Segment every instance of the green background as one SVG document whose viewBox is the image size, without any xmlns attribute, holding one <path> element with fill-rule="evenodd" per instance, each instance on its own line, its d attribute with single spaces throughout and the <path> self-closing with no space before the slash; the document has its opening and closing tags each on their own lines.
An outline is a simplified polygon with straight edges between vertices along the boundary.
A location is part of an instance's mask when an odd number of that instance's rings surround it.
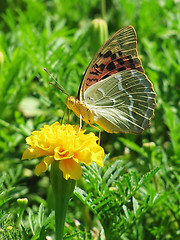
<svg viewBox="0 0 180 240">
<path fill-rule="evenodd" d="M 140 136 L 132 135 L 102 133 L 101 144 L 110 155 L 106 161 L 104 171 L 94 175 L 93 179 L 87 176 L 89 169 L 84 168 L 84 177 L 76 184 L 88 194 L 93 193 L 92 199 L 101 199 L 92 203 L 83 200 L 83 195 L 78 189 L 71 202 L 66 222 L 70 225 L 65 228 L 66 238 L 69 234 L 71 239 L 105 239 L 135 239 L 180 239 L 179 187 L 180 141 L 180 14 L 180 1 L 166 0 L 157 1 L 141 0 L 120 0 L 104 1 L 76 0 L 68 1 L 58 0 L 46 1 L 24 0 L 1 0 L 0 5 L 0 183 L 0 204 L 1 208 L 0 233 L 1 239 L 43 239 L 47 236 L 54 238 L 54 218 L 47 192 L 49 188 L 49 176 L 48 172 L 39 177 L 35 176 L 34 169 L 39 160 L 21 161 L 22 154 L 25 149 L 25 137 L 30 135 L 33 130 L 38 130 L 45 124 L 50 124 L 61 120 L 65 107 L 66 96 L 57 89 L 49 85 L 50 77 L 43 71 L 44 66 L 67 91 L 71 95 L 76 96 L 83 74 L 96 51 L 105 40 L 106 36 L 105 26 L 101 24 L 97 30 L 91 21 L 97 18 L 103 18 L 108 27 L 109 36 L 122 27 L 129 24 L 136 29 L 138 40 L 138 52 L 147 75 L 153 84 L 157 97 L 157 105 L 151 127 Z M 17 220 L 20 208 L 16 200 L 24 197 L 28 198 L 28 206 L 25 211 L 20 225 Z M 71 112 L 70 124 L 79 124 L 79 119 Z M 95 188 L 104 185 L 104 193 Z M 108 196 L 113 196 L 113 202 L 107 202 Z M 87 132 L 95 130 L 87 126 Z M 131 184 L 138 186 L 134 191 Z M 108 178 L 113 180 L 107 185 Z M 136 179 L 142 179 L 143 185 Z M 12 230 L 8 230 L 7 226 L 12 226 Z M 150 177 L 144 177 L 148 172 Z M 112 232 L 110 238 L 107 232 Z"/>
</svg>

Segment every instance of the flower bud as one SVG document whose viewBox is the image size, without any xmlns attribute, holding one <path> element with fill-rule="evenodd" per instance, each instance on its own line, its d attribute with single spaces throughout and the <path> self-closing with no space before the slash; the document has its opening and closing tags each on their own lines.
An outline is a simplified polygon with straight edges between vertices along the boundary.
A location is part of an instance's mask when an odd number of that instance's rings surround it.
<svg viewBox="0 0 180 240">
<path fill-rule="evenodd" d="M 152 152 L 155 148 L 156 146 L 154 142 L 147 142 L 149 143 L 144 143 L 143 146 L 145 149 Z"/>
<path fill-rule="evenodd" d="M 93 49 L 94 47 L 94 52 L 98 52 L 97 51 L 107 39 L 108 37 L 108 29 L 106 21 L 102 19 L 94 19 L 91 24 L 91 34 L 92 42 L 91 42 Z"/>
<path fill-rule="evenodd" d="M 28 199 L 26 198 L 22 198 L 20 199 L 21 198 L 17 199 L 17 202 L 21 208 L 25 208 L 28 203 Z"/>
</svg>

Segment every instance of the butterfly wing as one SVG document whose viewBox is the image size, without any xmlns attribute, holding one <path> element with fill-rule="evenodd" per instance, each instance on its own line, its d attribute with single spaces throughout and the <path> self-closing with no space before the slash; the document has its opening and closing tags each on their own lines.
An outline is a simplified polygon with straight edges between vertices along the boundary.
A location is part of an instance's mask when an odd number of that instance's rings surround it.
<svg viewBox="0 0 180 240">
<path fill-rule="evenodd" d="M 115 74 L 90 86 L 85 92 L 85 96 L 84 103 L 89 109 L 94 110 L 95 117 L 94 118 L 96 123 L 100 126 L 106 131 L 112 133 L 116 133 L 121 132 L 128 133 L 130 132 L 138 134 L 142 132 L 145 129 L 149 127 L 151 118 L 154 116 L 154 109 L 156 105 L 155 98 L 156 95 L 154 91 L 151 83 L 148 79 L 146 75 L 136 70 L 126 70 Z"/>
<path fill-rule="evenodd" d="M 118 72 L 125 70 L 132 69 L 136 69 L 143 73 L 144 71 L 140 60 L 137 55 L 137 39 L 135 29 L 131 26 L 125 26 L 119 30 L 110 38 L 109 38 L 96 54 L 89 65 L 85 73 L 79 89 L 78 95 L 78 99 L 83 102 L 84 98 L 84 92 L 92 85 Z"/>
</svg>

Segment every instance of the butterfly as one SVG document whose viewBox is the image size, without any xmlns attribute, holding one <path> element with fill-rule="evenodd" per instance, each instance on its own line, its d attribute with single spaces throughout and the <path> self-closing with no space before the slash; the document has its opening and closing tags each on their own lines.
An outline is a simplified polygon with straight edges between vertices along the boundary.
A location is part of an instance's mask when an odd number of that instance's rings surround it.
<svg viewBox="0 0 180 240">
<path fill-rule="evenodd" d="M 156 104 L 155 98 L 156 96 L 151 82 L 145 74 L 140 60 L 137 53 L 137 39 L 135 30 L 131 25 L 123 27 L 119 30 L 110 38 L 103 45 L 98 51 L 90 63 L 81 82 L 77 97 L 68 96 L 66 102 L 67 107 L 71 110 L 81 119 L 90 125 L 96 124 L 103 128 L 106 132 L 113 133 L 132 133 L 139 134 L 149 127 L 151 119 L 154 115 L 154 111 Z"/>
<path fill-rule="evenodd" d="M 135 29 L 130 25 L 122 28 L 109 38 L 98 51 L 90 63 L 84 75 L 80 85 L 77 97 L 67 96 L 66 103 L 67 107 L 71 110 L 83 121 L 96 128 L 93 124 L 96 124 L 103 128 L 106 132 L 113 133 L 131 133 L 140 134 L 147 128 L 150 126 L 150 121 L 154 115 L 154 111 L 156 104 L 155 100 L 156 96 L 151 82 L 145 74 L 140 60 L 137 53 L 137 39 Z M 99 136 L 100 138 L 100 128 L 99 130 Z"/>
</svg>

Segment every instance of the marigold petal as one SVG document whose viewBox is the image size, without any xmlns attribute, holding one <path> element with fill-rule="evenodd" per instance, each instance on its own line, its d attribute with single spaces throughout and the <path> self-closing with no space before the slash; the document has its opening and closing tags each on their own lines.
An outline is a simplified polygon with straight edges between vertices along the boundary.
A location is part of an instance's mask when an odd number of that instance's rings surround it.
<svg viewBox="0 0 180 240">
<path fill-rule="evenodd" d="M 76 180 L 80 179 L 80 178 L 82 174 L 82 170 L 81 165 L 72 159 L 65 159 L 61 161 L 60 160 L 59 167 L 61 171 L 62 169 L 63 173 L 63 177 L 67 180 L 70 178 Z"/>
<path fill-rule="evenodd" d="M 41 157 L 46 155 L 47 154 L 46 151 L 43 150 L 37 147 L 34 147 L 32 146 L 30 147 L 24 151 L 23 155 L 22 156 L 22 160 L 28 159 L 31 160 L 31 159 Z"/>
<path fill-rule="evenodd" d="M 103 167 L 103 159 L 105 155 L 104 150 L 102 147 L 95 143 L 96 139 L 95 137 L 94 140 L 89 142 L 88 145 L 86 141 L 82 147 L 82 150 L 80 150 L 75 153 L 75 157 L 79 159 L 79 161 L 87 165 L 89 165 L 93 162 L 95 162 L 102 167 Z"/>
<path fill-rule="evenodd" d="M 32 132 L 32 135 L 26 138 L 26 143 L 31 146 L 40 148 L 41 149 L 45 151 L 49 150 L 51 146 L 51 144 L 49 140 L 49 138 L 45 132 L 43 131 L 36 131 Z"/>
<path fill-rule="evenodd" d="M 79 160 L 78 161 L 85 164 L 89 166 L 91 163 L 92 165 L 92 152 L 91 154 L 90 149 L 86 148 L 84 149 L 83 149 L 79 151 L 77 151 L 74 155 L 75 158 Z"/>
<path fill-rule="evenodd" d="M 85 134 L 81 134 L 83 135 L 78 134 L 79 136 L 79 146 L 82 148 L 80 149 L 88 148 L 92 148 L 97 145 L 99 145 L 95 142 L 97 142 L 98 138 L 94 133 L 90 132 L 90 133 L 86 135 Z"/>
<path fill-rule="evenodd" d="M 98 146 L 99 147 L 101 147 L 96 149 L 97 148 L 93 149 L 98 151 L 96 151 L 92 152 L 92 161 L 97 163 L 99 166 L 103 167 L 104 166 L 103 161 L 104 155 L 105 157 L 104 149 L 102 147 Z"/>
<path fill-rule="evenodd" d="M 55 159 L 51 156 L 47 156 L 49 157 L 45 157 L 38 165 L 36 165 L 35 169 L 35 173 L 38 177 L 42 172 L 46 172 L 49 166 L 54 160 Z"/>
</svg>

